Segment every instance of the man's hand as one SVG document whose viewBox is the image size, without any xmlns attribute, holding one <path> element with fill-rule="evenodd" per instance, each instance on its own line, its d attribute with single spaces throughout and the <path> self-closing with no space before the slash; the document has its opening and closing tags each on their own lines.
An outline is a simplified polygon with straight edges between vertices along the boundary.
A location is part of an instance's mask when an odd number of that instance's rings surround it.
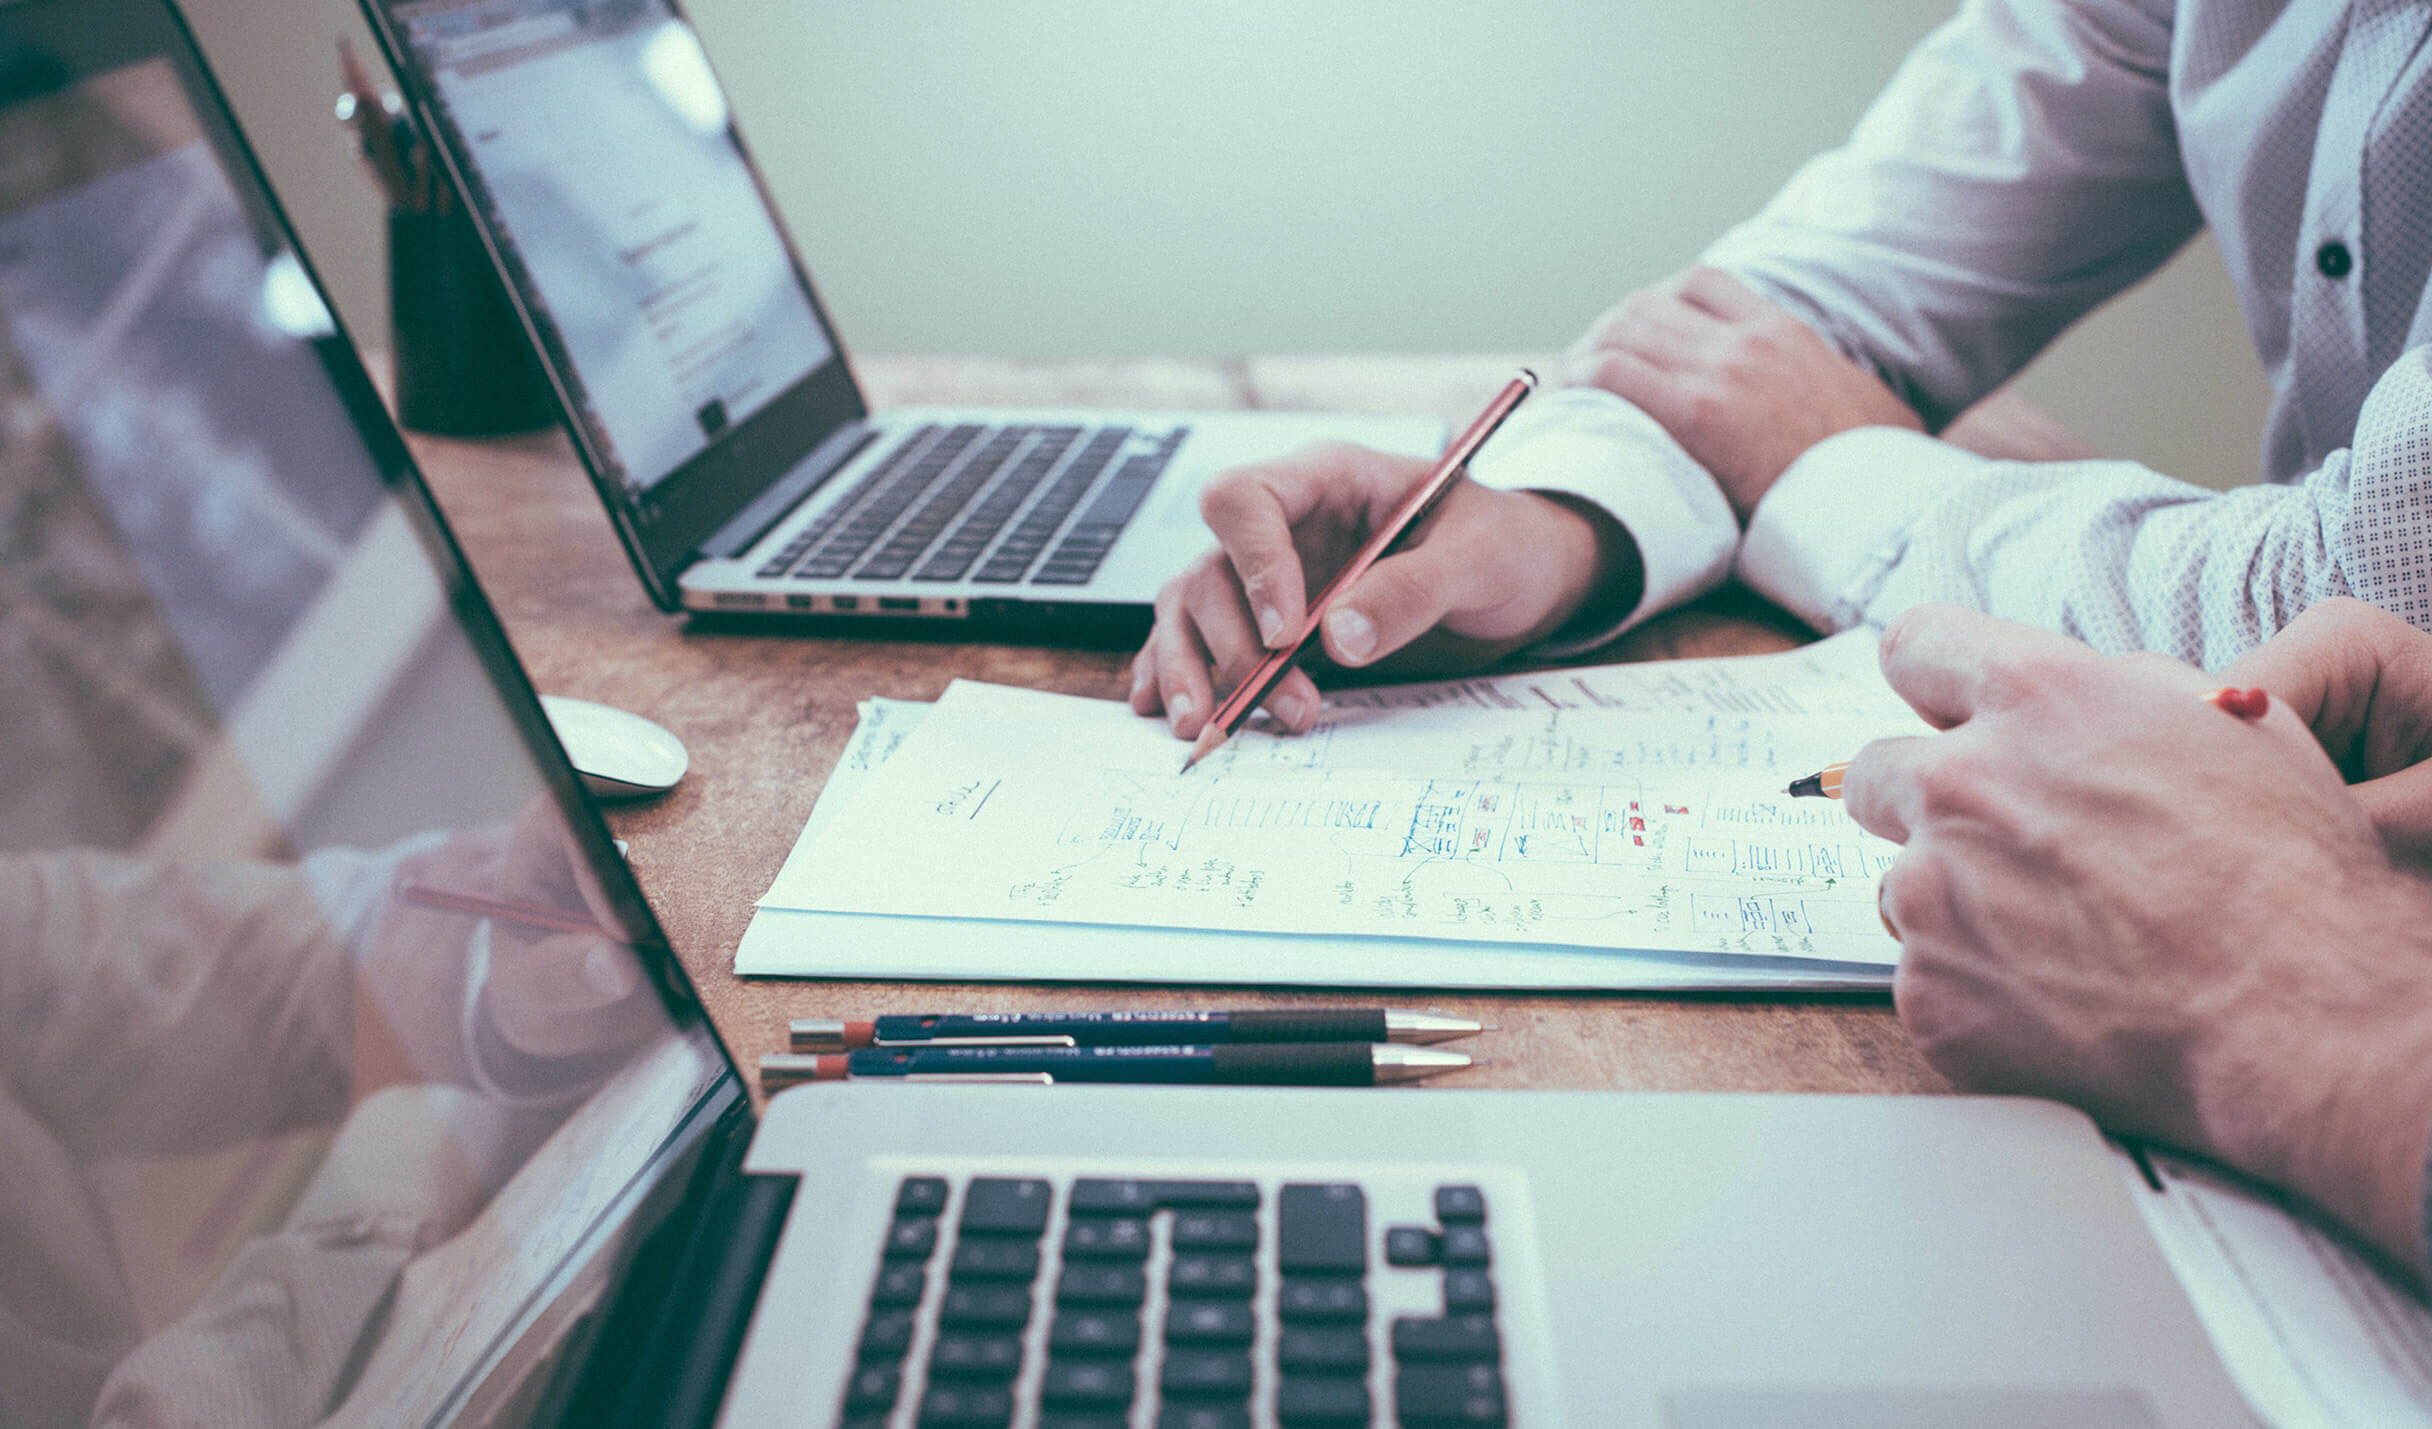
<svg viewBox="0 0 2432 1429">
<path fill-rule="evenodd" d="M 1167 584 L 1156 599 L 1156 625 L 1133 663 L 1130 705 L 1141 714 L 1164 712 L 1178 737 L 1196 738 L 1221 694 L 1231 689 L 1271 647 L 1287 644 L 1306 616 L 1308 603 L 1433 463 L 1341 444 L 1321 444 L 1271 463 L 1240 467 L 1220 477 L 1202 493 L 1201 513 L 1220 543 Z M 1439 669 L 1475 667 L 1548 634 L 1578 610 L 1631 545 L 1611 519 L 1539 494 L 1495 490 L 1459 481 L 1412 538 L 1375 564 L 1330 609 L 1321 632 L 1325 653 L 1342 666 L 1365 666 L 1408 649 L 1411 663 Z M 1265 701 L 1268 713 L 1289 730 L 1307 730 L 1319 711 L 1318 695 L 1309 675 L 1295 668 Z"/>
<path fill-rule="evenodd" d="M 1809 447 L 1839 432 L 1872 425 L 1923 429 L 1918 416 L 1876 377 L 1833 350 L 1812 328 L 1718 270 L 1695 267 L 1629 295 L 1594 323 L 1566 356 L 1564 375 L 1569 383 L 1604 387 L 1647 412 L 1716 478 L 1743 524 L 1780 474 Z"/>
<path fill-rule="evenodd" d="M 2293 708 L 2352 784 L 2351 791 L 2371 816 L 2392 856 L 2432 873 L 2432 663 L 2432 637 L 2385 610 L 2350 598 L 2334 598 L 2311 607 L 2276 637 L 2220 672 L 2224 683 L 2264 688 Z"/>
<path fill-rule="evenodd" d="M 1944 734 L 1868 745 L 1844 778 L 1848 810 L 1867 828 L 1907 846 L 1882 883 L 1883 911 L 1904 946 L 1894 991 L 1901 1018 L 1927 1059 L 1964 1088 L 2054 1096 L 2084 1106 L 2108 1127 L 2203 1152 L 2312 1198 L 2414 1271 L 2422 1267 L 2422 1188 L 2432 1092 L 2432 890 L 2392 869 L 2371 821 L 2291 707 L 2277 701 L 2259 723 L 2224 714 L 2199 698 L 2220 680 L 2154 655 L 2105 660 L 2066 638 L 1946 606 L 1911 610 L 1884 632 L 1883 669 L 1895 689 Z"/>
<path fill-rule="evenodd" d="M 665 1014 L 627 943 L 637 935 L 620 927 L 610 900 L 594 878 L 554 802 L 536 798 L 515 823 L 466 831 L 405 862 L 398 880 L 525 905 L 597 925 L 599 933 L 562 932 L 494 919 L 486 975 L 475 989 L 481 1026 L 495 1034 L 504 1051 L 537 1067 L 560 1060 L 595 1060 L 624 1052 L 665 1027 Z M 386 911 L 359 966 L 362 996 L 400 1045 L 416 1079 L 474 1080 L 471 1067 L 480 1050 L 465 1045 L 464 1006 L 471 931 L 478 920 L 470 915 L 397 903 Z"/>
</svg>

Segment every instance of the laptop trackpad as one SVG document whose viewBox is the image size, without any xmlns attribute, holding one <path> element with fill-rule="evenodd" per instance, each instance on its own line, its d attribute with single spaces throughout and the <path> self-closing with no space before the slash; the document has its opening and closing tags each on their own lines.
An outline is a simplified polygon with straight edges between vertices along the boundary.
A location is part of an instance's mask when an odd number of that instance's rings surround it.
<svg viewBox="0 0 2432 1429">
<path fill-rule="evenodd" d="M 1963 1425 L 1978 1429 L 2158 1429 L 2159 1422 L 2143 1396 L 2130 1390 L 2031 1389 L 1964 1390 L 1932 1388 L 1777 1388 L 1712 1387 L 1676 1391 L 1664 1396 L 1665 1423 L 1672 1429 L 1909 1429 Z"/>
</svg>

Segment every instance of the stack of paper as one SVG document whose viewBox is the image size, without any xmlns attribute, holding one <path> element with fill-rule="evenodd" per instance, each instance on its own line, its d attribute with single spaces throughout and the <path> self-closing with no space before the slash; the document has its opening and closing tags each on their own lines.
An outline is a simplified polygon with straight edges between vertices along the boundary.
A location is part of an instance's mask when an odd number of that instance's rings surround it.
<svg viewBox="0 0 2432 1429">
<path fill-rule="evenodd" d="M 874 701 L 737 953 L 741 974 L 1452 986 L 1661 988 L 1882 986 L 1898 953 L 1876 917 L 1875 881 L 1897 849 L 1860 831 L 1835 802 L 1786 798 L 1785 784 L 1882 736 L 1925 731 L 1879 679 L 1872 635 L 1861 631 L 1781 655 L 1604 667 L 1353 691 L 1330 698 L 1318 729 L 1297 738 L 1249 729 L 1186 775 L 1170 732 L 1119 704 L 958 681 L 934 707 Z"/>
</svg>

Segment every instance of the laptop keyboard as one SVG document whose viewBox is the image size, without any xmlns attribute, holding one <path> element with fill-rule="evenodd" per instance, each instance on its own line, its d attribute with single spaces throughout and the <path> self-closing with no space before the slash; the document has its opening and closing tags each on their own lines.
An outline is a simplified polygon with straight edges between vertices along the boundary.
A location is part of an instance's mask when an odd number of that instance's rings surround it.
<svg viewBox="0 0 2432 1429">
<path fill-rule="evenodd" d="M 1368 1191 L 1355 1182 L 1284 1182 L 1268 1192 L 1249 1180 L 1080 1177 L 1060 1189 L 1049 1179 L 974 1175 L 957 1188 L 944 1176 L 906 1176 L 898 1187 L 838 1419 L 845 1429 L 1033 1425 L 1043 1429 L 1230 1429 L 1255 1423 L 1313 1425 L 1501 1426 L 1508 1414 L 1486 1198 L 1476 1184 L 1435 1186 L 1431 1223 L 1388 1226 L 1373 1256 Z M 1421 1271 L 1441 1284 L 1427 1314 L 1372 1314 L 1371 1286 L 1393 1271 Z"/>
<path fill-rule="evenodd" d="M 852 493 L 811 521 L 757 570 L 761 578 L 884 581 L 1087 584 L 1188 433 L 1186 426 L 1140 440 L 1129 425 L 1089 430 L 1074 425 L 930 425 L 922 426 L 861 477 Z M 1065 529 L 1086 496 L 1090 505 Z"/>
</svg>

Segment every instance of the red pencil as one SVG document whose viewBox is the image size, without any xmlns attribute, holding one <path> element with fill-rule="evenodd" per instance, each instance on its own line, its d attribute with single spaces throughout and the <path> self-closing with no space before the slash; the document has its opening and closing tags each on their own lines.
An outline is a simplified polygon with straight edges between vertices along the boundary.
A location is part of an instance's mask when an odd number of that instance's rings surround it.
<svg viewBox="0 0 2432 1429">
<path fill-rule="evenodd" d="M 411 880 L 401 880 L 394 891 L 400 902 L 432 910 L 462 913 L 544 930 L 605 937 L 618 942 L 626 941 L 622 936 L 600 926 L 593 918 L 538 905 L 494 899 L 470 893 L 436 887 Z"/>
<path fill-rule="evenodd" d="M 1234 734 L 1291 667 L 1304 646 L 1317 635 L 1334 598 L 1357 582 L 1380 557 L 1412 530 L 1452 487 L 1473 457 L 1510 414 L 1536 387 L 1538 379 L 1533 372 L 1523 368 L 1497 395 L 1475 421 L 1449 445 L 1434 468 L 1416 485 L 1309 604 L 1300 628 L 1288 645 L 1272 648 L 1215 710 L 1181 769 L 1185 773 Z"/>
</svg>

